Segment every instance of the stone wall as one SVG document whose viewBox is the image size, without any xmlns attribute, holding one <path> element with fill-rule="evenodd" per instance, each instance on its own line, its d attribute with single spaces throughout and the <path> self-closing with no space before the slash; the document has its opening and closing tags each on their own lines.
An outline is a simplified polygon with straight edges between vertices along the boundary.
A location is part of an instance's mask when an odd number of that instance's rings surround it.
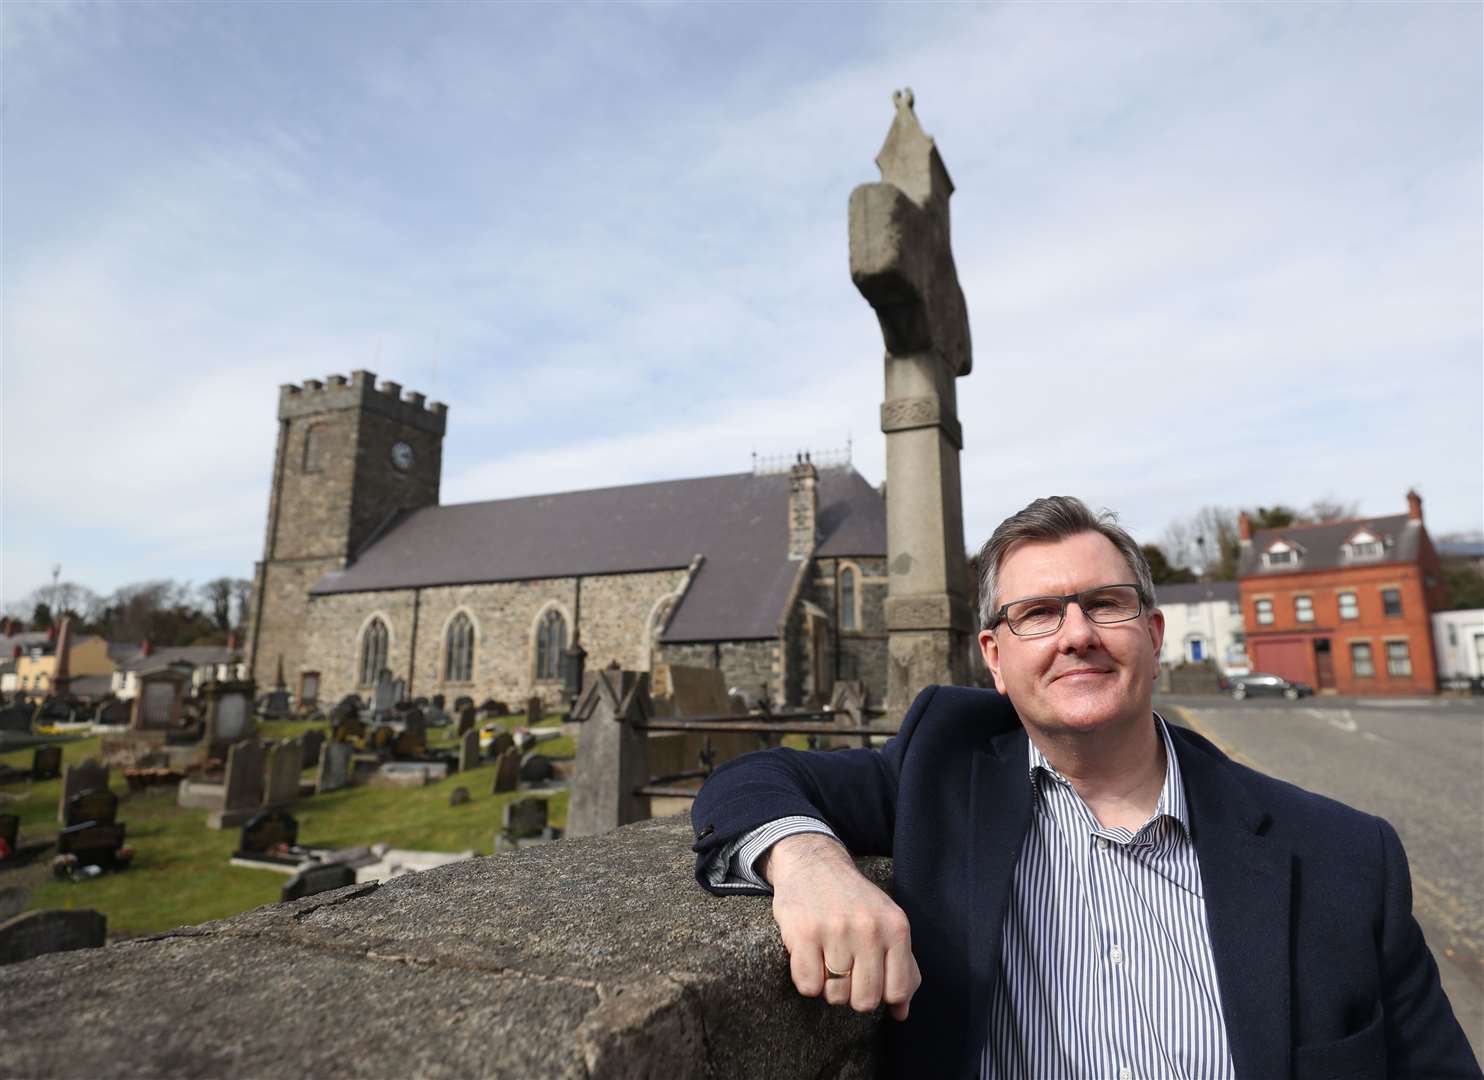
<svg viewBox="0 0 1484 1080">
<path fill-rule="evenodd" d="M 442 693 L 451 698 L 467 694 L 479 701 L 491 696 L 514 705 L 533 693 L 541 693 L 553 708 L 560 703 L 560 681 L 535 679 L 535 638 L 538 621 L 553 606 L 566 618 L 570 644 L 574 618 L 580 618 L 580 635 L 590 666 L 604 666 L 616 659 L 624 668 L 648 670 L 644 654 L 646 626 L 657 603 L 677 589 L 685 571 L 675 570 L 581 578 L 580 617 L 578 615 L 578 578 L 565 578 L 319 596 L 310 601 L 306 627 L 305 664 L 321 673 L 321 700 L 333 701 L 350 692 L 367 692 L 357 685 L 361 630 L 374 613 L 383 616 L 390 631 L 388 666 L 396 676 L 411 674 L 409 693 L 414 696 Z M 466 683 L 444 680 L 446 628 L 458 611 L 464 611 L 475 625 L 474 679 Z M 412 662 L 414 623 L 416 658 Z"/>
<path fill-rule="evenodd" d="M 815 576 L 809 582 L 806 597 L 831 615 L 834 635 L 834 675 L 837 680 L 859 680 L 864 681 L 872 704 L 884 702 L 887 679 L 887 664 L 885 606 L 888 584 L 886 559 L 882 557 L 823 558 L 817 560 Z M 839 612 L 838 575 L 842 566 L 852 566 L 857 572 L 857 587 L 859 592 L 857 628 L 853 630 L 842 630 Z"/>
<path fill-rule="evenodd" d="M 694 884 L 689 822 L 669 817 L 625 827 L 607 835 L 512 852 L 258 909 L 235 918 L 98 949 L 55 954 L 0 968 L 0 1010 L 6 1017 L 6 1073 L 14 1075 L 267 1076 L 287 1073 L 328 1078 L 359 1076 L 660 1077 L 851 1078 L 873 1074 L 877 1020 L 796 995 L 766 897 L 711 897 Z M 884 883 L 890 864 L 875 859 L 861 864 L 869 875 Z"/>
<path fill-rule="evenodd" d="M 729 688 L 739 689 L 747 696 L 750 705 L 765 693 L 770 702 L 776 702 L 779 664 L 779 650 L 776 638 L 759 640 L 694 643 L 663 644 L 659 647 L 656 661 L 696 667 L 720 669 Z"/>
</svg>

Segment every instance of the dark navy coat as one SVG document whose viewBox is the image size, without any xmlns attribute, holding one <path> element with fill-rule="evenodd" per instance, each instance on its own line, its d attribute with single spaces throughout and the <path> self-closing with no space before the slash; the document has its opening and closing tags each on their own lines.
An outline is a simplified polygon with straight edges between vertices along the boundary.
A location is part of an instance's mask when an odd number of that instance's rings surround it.
<svg viewBox="0 0 1484 1080">
<path fill-rule="evenodd" d="M 1171 724 L 1202 879 L 1214 959 L 1236 1074 L 1244 1080 L 1480 1077 L 1480 1070 L 1440 985 L 1438 971 L 1411 911 L 1411 882 L 1401 842 L 1387 822 L 1234 763 L 1204 738 Z M 1001 926 L 1031 811 L 1027 736 L 1007 698 L 991 691 L 930 686 L 917 697 L 898 733 L 884 748 L 811 753 L 777 749 L 747 755 L 717 768 L 694 803 L 698 881 L 707 884 L 703 868 L 719 848 L 756 827 L 783 816 L 808 815 L 827 821 L 854 854 L 894 856 L 893 896 L 910 920 L 914 953 L 924 980 L 903 1023 L 884 1019 L 886 1061 L 893 1076 L 974 1076 L 987 1034 L 990 1004 L 1000 960 Z"/>
</svg>

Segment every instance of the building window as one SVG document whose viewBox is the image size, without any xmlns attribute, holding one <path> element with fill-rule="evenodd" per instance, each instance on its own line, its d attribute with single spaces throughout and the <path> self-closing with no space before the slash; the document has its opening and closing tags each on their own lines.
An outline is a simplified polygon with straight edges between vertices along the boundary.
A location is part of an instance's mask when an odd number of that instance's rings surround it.
<svg viewBox="0 0 1484 1080">
<path fill-rule="evenodd" d="M 1272 624 L 1274 620 L 1273 603 L 1271 599 L 1260 599 L 1255 602 L 1256 620 L 1258 624 Z"/>
<path fill-rule="evenodd" d="M 1400 590 L 1395 588 L 1387 588 L 1381 590 L 1384 614 L 1388 616 L 1402 616 L 1402 604 Z"/>
<path fill-rule="evenodd" d="M 1412 669 L 1408 641 L 1391 641 L 1386 643 L 1387 666 L 1388 674 L 1394 676 L 1412 676 Z"/>
<path fill-rule="evenodd" d="M 1357 593 L 1348 591 L 1338 593 L 1339 615 L 1341 619 L 1354 620 L 1359 618 L 1359 611 Z"/>
<path fill-rule="evenodd" d="M 1312 598 L 1308 596 L 1299 596 L 1294 598 L 1295 617 L 1297 621 L 1306 623 L 1314 621 L 1314 611 Z"/>
<path fill-rule="evenodd" d="M 1361 530 L 1353 535 L 1349 541 L 1341 548 L 1346 559 L 1356 560 L 1378 558 L 1383 554 L 1384 548 L 1383 543 L 1379 538 L 1365 530 Z"/>
<path fill-rule="evenodd" d="M 1371 645 L 1367 642 L 1351 642 L 1350 648 L 1352 672 L 1355 677 L 1362 678 L 1374 677 L 1375 672 Z"/>
<path fill-rule="evenodd" d="M 305 473 L 319 471 L 324 467 L 325 447 L 327 431 L 327 424 L 313 424 L 306 429 L 303 455 L 302 468 Z"/>
<path fill-rule="evenodd" d="M 853 631 L 858 630 L 857 605 L 858 588 L 856 571 L 851 567 L 846 567 L 841 570 L 839 577 L 839 624 L 842 630 Z"/>
<path fill-rule="evenodd" d="M 1265 560 L 1269 566 L 1291 565 L 1294 560 L 1294 554 L 1292 550 L 1284 548 L 1270 551 L 1265 554 Z"/>
<path fill-rule="evenodd" d="M 472 682 L 474 655 L 474 626 L 466 613 L 458 612 L 450 623 L 446 634 L 445 647 L 444 680 L 448 682 Z"/>
<path fill-rule="evenodd" d="M 1450 623 L 1447 626 L 1448 643 L 1450 647 L 1456 647 L 1458 643 L 1457 629 L 1456 625 Z"/>
<path fill-rule="evenodd" d="M 554 608 L 548 610 L 542 618 L 537 630 L 536 653 L 536 679 L 541 680 L 554 680 L 560 677 L 560 657 L 566 647 L 567 635 L 565 620 L 561 613 Z"/>
<path fill-rule="evenodd" d="M 389 636 L 387 626 L 380 617 L 374 617 L 363 631 L 360 653 L 359 682 L 361 686 L 374 686 L 380 674 L 387 666 L 388 644 Z"/>
</svg>

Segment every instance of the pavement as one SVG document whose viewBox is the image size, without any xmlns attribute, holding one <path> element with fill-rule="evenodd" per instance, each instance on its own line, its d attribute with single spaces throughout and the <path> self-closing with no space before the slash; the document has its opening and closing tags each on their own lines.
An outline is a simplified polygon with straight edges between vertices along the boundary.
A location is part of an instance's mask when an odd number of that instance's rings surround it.
<svg viewBox="0 0 1484 1080">
<path fill-rule="evenodd" d="M 1224 697 L 1161 695 L 1154 704 L 1173 722 L 1182 723 L 1211 739 L 1229 755 L 1261 771 L 1386 819 L 1396 828 L 1409 858 L 1414 894 L 1414 912 L 1437 962 L 1445 989 L 1477 1055 L 1484 1051 L 1484 702 L 1479 699 L 1362 699 L 1319 696 L 1294 702 L 1265 698 L 1236 702 Z"/>
</svg>

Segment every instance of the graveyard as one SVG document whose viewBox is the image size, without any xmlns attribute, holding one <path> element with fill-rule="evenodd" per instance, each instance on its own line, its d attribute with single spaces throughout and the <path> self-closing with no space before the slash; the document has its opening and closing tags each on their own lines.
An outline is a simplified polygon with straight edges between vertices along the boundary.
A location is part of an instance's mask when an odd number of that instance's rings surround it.
<svg viewBox="0 0 1484 1080">
<path fill-rule="evenodd" d="M 110 940 L 126 939 L 231 916 L 280 899 L 284 874 L 230 865 L 240 842 L 240 828 L 208 828 L 209 810 L 179 806 L 174 785 L 132 787 L 120 770 L 113 769 L 108 787 L 117 800 L 116 817 L 127 829 L 126 842 L 135 852 L 127 870 L 80 881 L 53 877 L 50 850 L 0 874 L 0 916 L 8 918 L 23 910 L 92 908 L 107 916 Z M 482 760 L 475 768 L 417 788 L 363 783 L 292 800 L 286 807 L 297 823 L 300 842 L 319 848 L 341 849 L 380 843 L 396 849 L 492 855 L 506 804 L 533 793 L 527 789 L 492 793 L 496 762 Z M 55 839 L 59 832 L 58 809 L 66 769 L 100 757 L 102 736 L 52 743 L 62 753 L 57 777 L 8 783 L 0 788 L 0 814 L 18 817 L 20 851 Z M 322 720 L 260 720 L 256 733 L 262 741 L 288 742 L 326 728 Z M 0 774 L 8 767 L 29 774 L 36 750 L 29 747 L 0 753 Z M 538 792 L 549 801 L 549 825 L 564 826 L 569 796 L 564 789 Z M 456 727 L 430 728 L 428 749 L 457 752 Z M 573 739 L 561 736 L 537 744 L 546 755 L 560 759 L 575 751 Z M 509 731 L 527 722 L 525 715 L 496 718 L 488 723 Z M 532 726 L 554 728 L 561 719 L 552 714 Z M 308 768 L 299 777 L 306 786 L 314 782 L 316 769 Z M 451 806 L 453 792 L 461 787 L 468 795 Z"/>
</svg>

